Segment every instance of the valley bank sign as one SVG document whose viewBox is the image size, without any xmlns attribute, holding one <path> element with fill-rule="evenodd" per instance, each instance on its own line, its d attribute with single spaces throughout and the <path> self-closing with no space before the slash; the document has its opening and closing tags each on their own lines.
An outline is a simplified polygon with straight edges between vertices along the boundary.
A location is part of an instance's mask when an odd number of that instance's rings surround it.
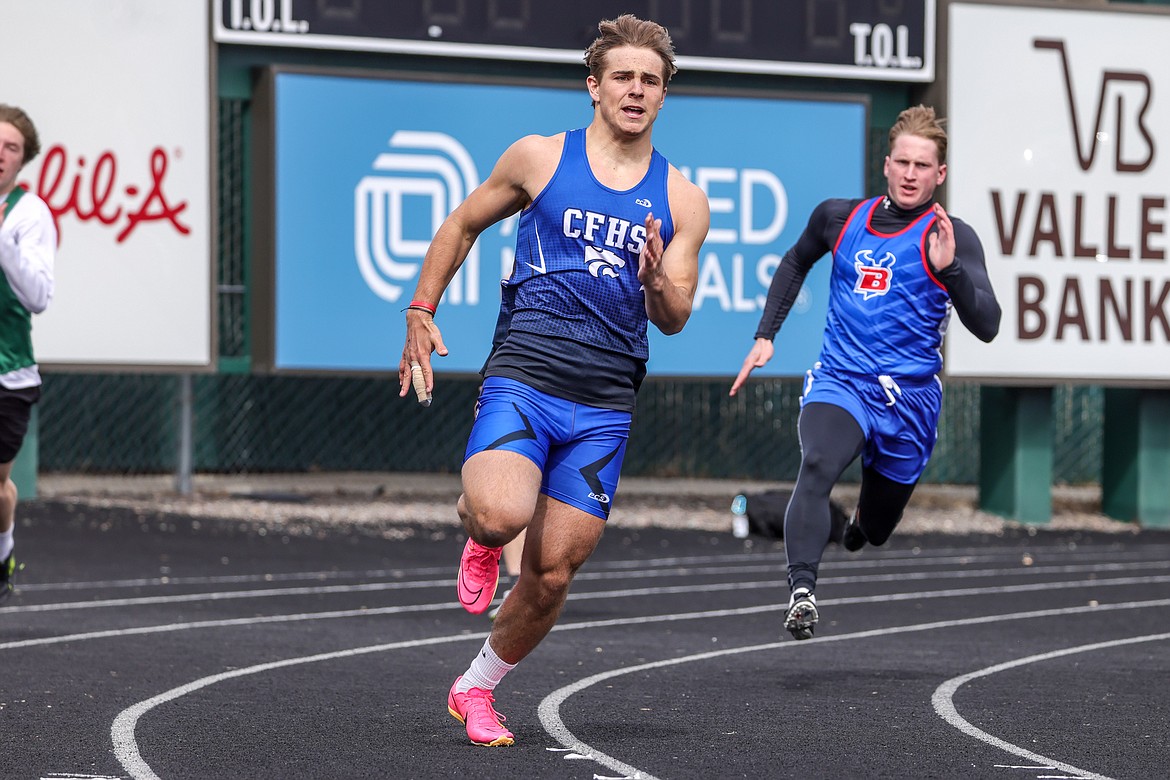
<svg viewBox="0 0 1170 780">
<path fill-rule="evenodd" d="M 948 334 L 947 361 L 949 374 L 989 379 L 1103 381 L 1130 383 L 1163 382 L 1170 377 L 1170 265 L 1168 232 L 1170 177 L 1165 146 L 1170 138 L 1170 67 L 1160 52 L 1170 30 L 1170 13 L 1102 12 L 997 7 L 963 3 L 950 5 L 951 55 L 949 91 L 951 150 L 948 207 L 975 227 L 984 246 L 989 274 L 1004 311 L 999 337 L 987 346 L 957 327 Z M 986 57 L 986 40 L 997 40 L 995 58 Z"/>
<path fill-rule="evenodd" d="M 580 89 L 402 81 L 280 72 L 274 76 L 276 202 L 274 367 L 280 370 L 395 371 L 405 333 L 403 309 L 415 287 L 424 254 L 438 225 L 488 174 L 503 150 L 526 133 L 549 135 L 588 124 L 592 115 L 583 83 Z M 770 280 L 783 252 L 796 240 L 811 209 L 825 197 L 860 197 L 864 172 L 866 105 L 857 101 L 723 97 L 670 93 L 653 131 L 656 148 L 709 195 L 712 227 L 700 255 L 700 274 L 692 318 L 682 334 L 666 338 L 650 326 L 650 372 L 661 375 L 735 375 L 751 344 Z M 435 360 L 438 371 L 473 373 L 480 369 L 489 349 L 499 305 L 499 283 L 513 267 L 517 216 L 486 229 L 447 289 L 436 318 L 451 354 Z M 777 357 L 764 373 L 799 376 L 816 360 L 824 321 L 829 263 L 815 267 L 777 342 Z"/>
</svg>

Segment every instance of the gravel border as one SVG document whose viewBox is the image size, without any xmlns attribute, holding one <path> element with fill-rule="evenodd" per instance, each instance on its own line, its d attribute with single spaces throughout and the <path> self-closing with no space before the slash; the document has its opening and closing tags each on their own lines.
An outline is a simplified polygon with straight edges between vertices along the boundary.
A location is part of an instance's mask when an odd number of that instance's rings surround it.
<svg viewBox="0 0 1170 780">
<path fill-rule="evenodd" d="M 234 520 L 289 532 L 325 527 L 348 527 L 381 535 L 392 534 L 395 526 L 410 524 L 449 529 L 459 527 L 454 505 L 460 491 L 457 474 L 359 473 L 277 475 L 196 475 L 191 495 L 180 495 L 171 476 L 116 477 L 81 475 L 41 475 L 36 498 L 76 506 L 115 508 L 185 517 Z M 1132 535 L 1143 530 L 1135 524 L 1118 521 L 1099 513 L 1099 490 L 1093 487 L 1061 487 L 1054 490 L 1052 520 L 1045 524 L 1024 524 L 979 510 L 977 490 L 974 486 L 919 485 L 899 527 L 898 535 L 999 533 L 1011 528 L 1091 531 Z M 621 481 L 610 524 L 621 527 L 651 527 L 730 531 L 730 503 L 735 494 L 775 488 L 790 489 L 792 484 L 749 481 L 627 478 Z M 848 509 L 856 502 L 858 486 L 845 483 L 834 490 L 833 498 Z"/>
</svg>

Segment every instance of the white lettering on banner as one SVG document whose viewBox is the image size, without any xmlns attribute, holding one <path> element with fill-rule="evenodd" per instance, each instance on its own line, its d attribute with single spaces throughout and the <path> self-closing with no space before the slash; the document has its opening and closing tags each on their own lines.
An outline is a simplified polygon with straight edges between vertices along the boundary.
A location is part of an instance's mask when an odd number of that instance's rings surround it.
<svg viewBox="0 0 1170 780">
<path fill-rule="evenodd" d="M 431 239 L 444 219 L 479 183 L 478 174 L 471 156 L 459 142 L 442 132 L 396 131 L 387 142 L 392 148 L 423 151 L 427 153 L 381 153 L 371 166 L 379 173 L 361 178 L 354 192 L 354 241 L 356 262 L 363 279 L 372 292 L 390 302 L 398 301 L 406 283 L 416 277 Z M 479 302 L 479 251 L 477 242 L 471 250 L 443 296 L 443 302 L 474 305 Z M 405 197 L 429 199 L 431 230 L 426 239 L 408 238 L 403 213 Z"/>
<path fill-rule="evenodd" d="M 777 176 L 770 171 L 758 169 L 744 169 L 741 174 L 740 209 L 741 239 L 746 244 L 761 245 L 771 243 L 778 238 L 787 221 L 788 211 L 788 202 L 786 190 Z M 758 228 L 753 224 L 754 206 L 755 202 L 754 197 L 757 187 L 761 187 L 770 192 L 775 203 L 773 219 L 762 228 Z"/>
<path fill-rule="evenodd" d="M 722 311 L 751 312 L 762 310 L 766 302 L 766 292 L 772 276 L 781 258 L 774 254 L 764 255 L 755 262 L 755 288 L 758 292 L 748 295 L 745 274 L 746 261 L 742 253 L 734 253 L 731 257 L 731 282 L 727 280 L 720 257 L 714 252 L 708 252 L 703 256 L 693 306 L 694 311 L 700 310 L 706 300 L 715 300 Z"/>
<path fill-rule="evenodd" d="M 728 168 L 698 168 L 696 172 L 694 182 L 707 194 L 712 224 L 708 232 L 707 241 L 714 244 L 722 243 L 729 244 L 737 243 L 738 238 L 735 229 L 717 227 L 719 214 L 733 214 L 736 206 L 734 199 L 723 197 L 716 197 L 713 193 L 717 184 L 735 183 L 736 177 L 736 170 Z"/>
<path fill-rule="evenodd" d="M 859 66 L 873 66 L 884 68 L 921 69 L 922 58 L 909 55 L 909 31 L 907 26 L 901 24 L 892 30 L 889 25 L 882 23 L 872 25 L 862 22 L 850 23 L 849 29 L 854 38 L 854 63 Z"/>
<path fill-rule="evenodd" d="M 712 218 L 705 245 L 772 246 L 786 227 L 788 213 L 787 191 L 779 177 L 770 170 L 750 168 L 698 167 L 694 169 L 680 167 L 680 172 L 702 189 L 707 196 Z M 766 302 L 766 293 L 781 257 L 770 252 L 753 258 L 740 251 L 732 253 L 729 268 L 715 251 L 703 255 L 693 308 L 698 311 L 706 300 L 714 300 L 724 312 L 752 312 L 762 310 Z M 744 270 L 751 268 L 755 272 L 749 276 Z M 720 214 L 728 217 L 720 222 Z"/>
<path fill-rule="evenodd" d="M 511 277 L 515 264 L 515 241 L 513 237 L 518 229 L 519 221 L 519 213 L 507 218 L 500 223 L 499 234 L 504 240 L 500 250 L 500 274 L 499 279 L 503 281 Z"/>
<path fill-rule="evenodd" d="M 718 244 L 731 244 L 742 243 L 760 245 L 772 242 L 780 235 L 787 221 L 788 211 L 787 193 L 781 180 L 771 171 L 759 169 L 707 168 L 700 167 L 695 170 L 693 181 L 707 195 L 713 224 L 708 233 L 707 243 Z M 754 225 L 757 191 L 762 187 L 774 200 L 772 218 L 761 227 Z M 719 214 L 732 215 L 739 214 L 739 230 L 717 226 Z M 718 195 L 723 192 L 717 185 L 738 183 L 739 187 L 733 191 L 737 199 Z M 679 169 L 689 178 L 689 172 L 685 169 Z"/>
<path fill-rule="evenodd" d="M 228 26 L 234 30 L 254 30 L 261 32 L 304 34 L 309 32 L 309 22 L 293 18 L 292 0 L 229 0 Z"/>
</svg>

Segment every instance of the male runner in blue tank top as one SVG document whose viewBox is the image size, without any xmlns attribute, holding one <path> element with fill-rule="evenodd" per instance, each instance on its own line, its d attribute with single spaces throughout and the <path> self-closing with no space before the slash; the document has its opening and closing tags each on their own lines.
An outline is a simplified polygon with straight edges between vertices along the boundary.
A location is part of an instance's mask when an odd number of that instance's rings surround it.
<svg viewBox="0 0 1170 780">
<path fill-rule="evenodd" d="M 489 637 L 465 673 L 452 684 L 447 705 L 476 745 L 511 745 L 515 739 L 493 707 L 493 691 L 505 674 L 536 647 L 556 622 L 573 576 L 598 543 L 615 496 L 637 392 L 646 371 L 648 321 L 667 334 L 679 333 L 689 318 L 698 275 L 698 253 L 710 225 L 707 197 L 652 147 L 651 131 L 675 68 L 672 42 L 662 26 L 627 15 L 599 24 L 600 35 L 585 53 L 594 116 L 587 128 L 547 137 L 525 136 L 506 150 L 489 176 L 440 226 L 425 257 L 414 298 L 406 313 L 407 335 L 400 365 L 401 396 L 412 390 L 411 363 L 422 365 L 428 393 L 433 387 L 430 353 L 448 354 L 433 316 L 438 301 L 478 236 L 487 226 L 520 212 L 514 271 L 502 284 L 501 310 L 463 466 L 458 512 L 468 534 L 458 574 L 458 598 L 469 612 L 487 610 L 497 587 L 501 547 L 528 528 L 520 575 L 498 612 Z"/>
<path fill-rule="evenodd" d="M 883 166 L 889 189 L 884 196 L 863 200 L 830 199 L 816 206 L 798 242 L 785 254 L 774 276 L 753 345 L 729 392 L 734 397 L 753 369 L 764 365 L 774 356 L 773 342 L 812 264 L 828 252 L 832 254 L 829 309 L 819 360 L 806 376 L 798 425 L 802 457 L 798 478 L 786 512 L 784 533 L 790 594 L 784 627 L 797 639 L 812 638 L 818 617 L 814 593 L 823 552 L 831 538 L 830 491 L 846 467 L 861 454 L 862 476 L 858 505 L 845 529 L 841 544 L 851 551 L 885 542 L 897 525 L 935 445 L 943 391 L 938 377 L 944 333 L 953 307 L 964 326 L 985 343 L 998 333 L 1001 311 L 989 281 L 981 244 L 969 225 L 949 216 L 933 196 L 946 177 L 947 135 L 932 108 L 919 106 L 903 111 L 890 131 L 890 150 Z"/>
</svg>

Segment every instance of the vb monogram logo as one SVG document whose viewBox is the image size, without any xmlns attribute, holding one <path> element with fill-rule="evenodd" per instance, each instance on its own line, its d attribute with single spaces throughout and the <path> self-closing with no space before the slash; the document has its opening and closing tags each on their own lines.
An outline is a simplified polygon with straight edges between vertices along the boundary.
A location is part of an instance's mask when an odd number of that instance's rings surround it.
<svg viewBox="0 0 1170 780">
<path fill-rule="evenodd" d="M 1104 70 L 1098 92 L 1096 112 L 1092 127 L 1088 128 L 1086 140 L 1082 138 L 1077 102 L 1064 40 L 1036 38 L 1032 40 L 1035 49 L 1056 51 L 1060 57 L 1075 149 L 1081 169 L 1087 172 L 1094 163 L 1100 141 L 1107 136 L 1102 126 L 1107 108 L 1107 99 L 1115 97 L 1115 170 L 1120 173 L 1132 173 L 1144 171 L 1153 163 L 1155 152 L 1154 138 L 1145 124 L 1145 117 L 1152 101 L 1152 85 L 1150 77 L 1146 73 L 1135 71 Z M 1134 139 L 1133 132 L 1127 133 L 1126 121 L 1133 122 L 1132 126 L 1145 142 L 1144 158 L 1127 160 L 1122 158 L 1125 139 Z M 1140 97 L 1135 96 L 1135 89 L 1126 89 L 1126 84 L 1139 85 Z M 1087 141 L 1087 151 L 1083 151 Z"/>
</svg>

